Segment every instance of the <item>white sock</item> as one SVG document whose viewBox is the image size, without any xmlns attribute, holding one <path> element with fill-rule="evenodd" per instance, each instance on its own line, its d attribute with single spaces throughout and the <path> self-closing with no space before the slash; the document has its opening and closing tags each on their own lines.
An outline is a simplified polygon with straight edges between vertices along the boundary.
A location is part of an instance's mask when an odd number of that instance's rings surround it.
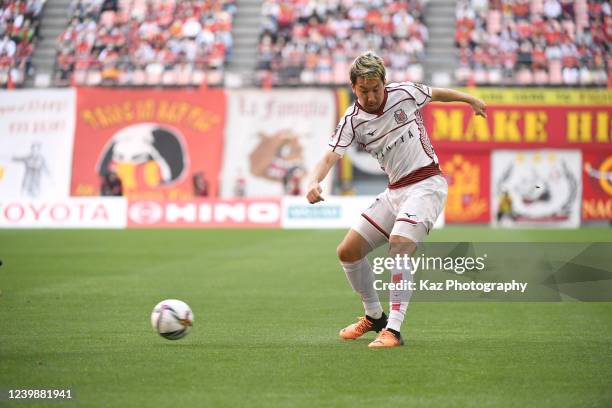
<svg viewBox="0 0 612 408">
<path fill-rule="evenodd" d="M 344 270 L 348 280 L 352 287 L 361 297 L 366 315 L 367 315 L 375 319 L 381 318 L 383 311 L 378 295 L 374 287 L 374 275 L 371 266 L 365 257 L 358 261 L 350 263 L 344 262 L 340 262 Z"/>
<path fill-rule="evenodd" d="M 411 290 L 407 289 L 405 290 L 390 290 L 390 311 L 388 321 L 386 328 L 400 332 L 401 328 L 412 292 Z M 395 268 L 391 269 L 391 282 L 412 281 L 412 275 L 411 271 L 413 270 L 412 262 L 410 260 L 406 265 L 402 264 L 400 269 Z"/>
</svg>

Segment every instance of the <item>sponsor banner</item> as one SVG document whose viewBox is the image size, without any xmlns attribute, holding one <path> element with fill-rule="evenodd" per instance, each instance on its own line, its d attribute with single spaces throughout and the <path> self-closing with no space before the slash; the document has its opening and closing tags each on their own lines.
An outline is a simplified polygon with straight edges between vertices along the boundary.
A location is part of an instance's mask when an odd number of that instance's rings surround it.
<svg viewBox="0 0 612 408">
<path fill-rule="evenodd" d="M 461 151 L 449 152 L 443 151 L 437 153 L 442 171 L 449 184 L 447 201 L 445 209 L 445 218 L 447 223 L 488 223 L 490 218 L 490 157 L 488 152 L 479 152 Z"/>
<path fill-rule="evenodd" d="M 108 228 L 118 229 L 126 227 L 126 214 L 127 204 L 125 198 L 119 197 L 87 198 L 71 198 L 55 200 L 43 200 L 31 201 L 9 200 L 1 199 L 0 204 L 0 228 Z"/>
<path fill-rule="evenodd" d="M 352 227 L 358 220 L 362 212 L 375 202 L 376 196 L 354 196 L 350 197 L 342 196 L 326 196 L 325 201 L 310 205 L 304 197 L 288 197 L 282 198 L 282 227 L 286 229 L 292 229 L 297 228 L 301 229 L 346 228 Z M 433 228 L 440 228 L 444 226 L 444 214 L 441 214 Z"/>
<path fill-rule="evenodd" d="M 75 92 L 71 89 L 56 90 L 17 90 L 0 92 L 0 197 L 4 199 L 39 200 L 68 197 L 75 121 Z"/>
<path fill-rule="evenodd" d="M 492 152 L 491 220 L 492 225 L 505 227 L 540 226 L 576 228 L 580 223 L 580 209 L 582 184 L 581 171 L 581 152 L 573 150 L 548 150 L 527 150 L 511 151 L 501 150 Z"/>
<path fill-rule="evenodd" d="M 583 184 L 582 219 L 585 221 L 608 221 L 612 220 L 612 151 L 600 153 L 588 152 L 583 153 L 582 179 Z"/>
<path fill-rule="evenodd" d="M 304 228 L 308 229 L 327 228 L 348 228 L 355 224 L 362 212 L 370 206 L 376 197 L 374 196 L 356 196 L 350 197 L 326 196 L 324 201 L 314 204 L 309 204 L 305 197 L 283 197 L 282 203 L 283 207 L 282 228 Z"/>
<path fill-rule="evenodd" d="M 597 150 L 604 149 L 612 150 L 612 135 L 611 130 L 612 106 L 608 105 L 579 106 L 559 105 L 516 105 L 512 106 L 489 104 L 487 108 L 487 119 L 476 116 L 468 105 L 453 103 L 433 103 L 425 107 L 423 112 L 428 133 L 435 149 L 447 149 L 462 148 L 476 150 L 488 150 L 492 148 L 572 148 Z"/>
<path fill-rule="evenodd" d="M 223 90 L 135 90 L 79 88 L 77 98 L 77 118 L 71 193 L 76 196 L 99 194 L 102 176 L 115 172 L 122 181 L 123 194 L 131 199 L 162 200 L 188 200 L 194 197 L 194 176 L 203 177 L 208 183 L 208 195 L 214 197 L 217 193 L 223 138 L 223 126 L 225 110 L 225 98 Z"/>
<path fill-rule="evenodd" d="M 307 182 L 306 177 L 327 149 L 327 142 L 334 128 L 336 119 L 336 102 L 332 90 L 305 90 L 291 90 L 243 90 L 229 91 L 228 112 L 225 136 L 221 190 L 221 197 L 257 196 L 264 197 L 304 194 Z M 323 187 L 327 193 L 333 177 L 328 177 Z"/>
<path fill-rule="evenodd" d="M 179 201 L 158 201 L 130 200 L 128 208 L 128 227 L 135 228 L 166 228 L 170 227 L 193 228 L 212 227 L 216 228 L 247 227 L 269 228 L 280 227 L 281 215 L 281 201 L 276 198 L 262 199 L 195 200 Z"/>
<path fill-rule="evenodd" d="M 612 105 L 612 90 L 604 88 L 590 89 L 554 88 L 508 88 L 480 87 L 478 88 L 457 88 L 464 92 L 476 96 L 490 104 L 500 105 L 504 104 L 511 105 L 550 105 L 599 106 L 608 106 Z"/>
</svg>

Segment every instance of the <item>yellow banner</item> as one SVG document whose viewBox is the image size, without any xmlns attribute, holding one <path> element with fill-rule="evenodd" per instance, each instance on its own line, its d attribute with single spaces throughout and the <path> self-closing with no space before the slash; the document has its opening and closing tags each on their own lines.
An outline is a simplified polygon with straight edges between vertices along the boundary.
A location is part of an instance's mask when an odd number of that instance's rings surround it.
<svg viewBox="0 0 612 408">
<path fill-rule="evenodd" d="M 605 105 L 612 106 L 612 90 L 604 88 L 589 89 L 547 88 L 459 88 L 464 92 L 471 94 L 480 98 L 490 104 L 547 105 L 545 104 L 558 105 L 580 105 L 584 106 L 601 105 Z"/>
</svg>

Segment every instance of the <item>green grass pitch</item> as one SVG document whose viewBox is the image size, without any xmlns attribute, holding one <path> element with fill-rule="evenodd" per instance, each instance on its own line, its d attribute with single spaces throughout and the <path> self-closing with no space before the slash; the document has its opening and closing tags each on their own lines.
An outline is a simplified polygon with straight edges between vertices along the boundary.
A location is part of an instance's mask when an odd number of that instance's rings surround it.
<svg viewBox="0 0 612 408">
<path fill-rule="evenodd" d="M 337 338 L 337 331 L 362 313 L 360 301 L 352 292 L 336 260 L 335 248 L 345 231 L 220 230 L 34 231 L 0 231 L 0 334 L 0 388 L 73 388 L 76 400 L 67 406 L 91 407 L 214 406 L 290 406 L 543 407 L 612 407 L 612 303 L 551 302 L 547 303 L 497 302 L 416 302 L 410 305 L 402 331 L 407 346 L 388 350 L 368 350 L 370 338 L 345 343 Z M 583 229 L 575 231 L 508 231 L 469 227 L 452 227 L 432 233 L 431 241 L 612 241 L 611 229 Z M 194 330 L 183 340 L 171 342 L 153 333 L 148 319 L 153 305 L 165 298 L 179 298 L 189 303 L 195 314 Z M 24 406 L 41 404 L 0 402 L 0 406 Z"/>
</svg>

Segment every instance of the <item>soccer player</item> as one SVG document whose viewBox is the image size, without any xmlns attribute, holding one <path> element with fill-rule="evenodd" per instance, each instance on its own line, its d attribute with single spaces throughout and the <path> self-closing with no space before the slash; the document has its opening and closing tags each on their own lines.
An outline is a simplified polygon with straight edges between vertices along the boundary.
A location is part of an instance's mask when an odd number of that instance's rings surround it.
<svg viewBox="0 0 612 408">
<path fill-rule="evenodd" d="M 370 51 L 355 59 L 350 68 L 351 87 L 357 98 L 354 104 L 348 108 L 339 123 L 329 145 L 329 149 L 315 167 L 309 183 L 307 198 L 311 204 L 324 200 L 320 183 L 352 143 L 358 144 L 375 158 L 389 178 L 388 187 L 362 215 L 337 248 L 337 254 L 351 286 L 360 295 L 366 315 L 340 331 L 342 339 L 356 339 L 370 331 L 379 332 L 377 338 L 369 344 L 370 349 L 404 345 L 400 331 L 411 294 L 410 290 L 390 290 L 390 310 L 388 318 L 384 312 L 374 286 L 374 275 L 366 256 L 370 251 L 389 241 L 389 257 L 412 255 L 418 243 L 426 237 L 445 205 L 448 185 L 441 173 L 435 153 L 425 129 L 420 109 L 431 101 L 450 102 L 465 102 L 472 107 L 476 115 L 486 117 L 484 102 L 470 95 L 450 89 L 434 88 L 409 82 L 385 84 L 386 72 L 382 59 Z M 403 263 L 391 269 L 392 282 L 411 281 L 411 266 Z"/>
</svg>

